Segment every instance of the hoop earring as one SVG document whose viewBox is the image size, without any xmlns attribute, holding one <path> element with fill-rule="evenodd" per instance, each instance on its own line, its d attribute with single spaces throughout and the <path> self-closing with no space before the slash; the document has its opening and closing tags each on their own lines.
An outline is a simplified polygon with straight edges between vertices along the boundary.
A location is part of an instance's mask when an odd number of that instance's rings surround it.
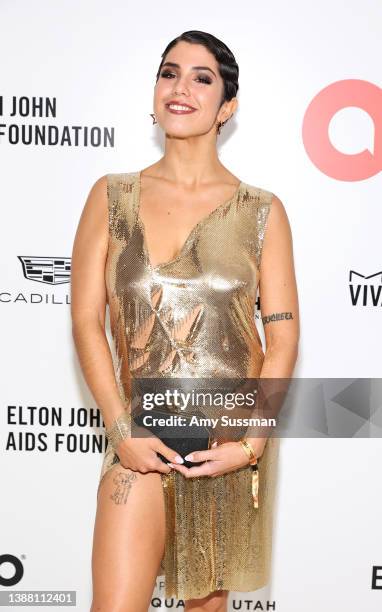
<svg viewBox="0 0 382 612">
<path fill-rule="evenodd" d="M 150 113 L 150 117 L 151 116 L 153 120 L 153 124 L 157 123 L 157 121 L 154 113 Z"/>
</svg>

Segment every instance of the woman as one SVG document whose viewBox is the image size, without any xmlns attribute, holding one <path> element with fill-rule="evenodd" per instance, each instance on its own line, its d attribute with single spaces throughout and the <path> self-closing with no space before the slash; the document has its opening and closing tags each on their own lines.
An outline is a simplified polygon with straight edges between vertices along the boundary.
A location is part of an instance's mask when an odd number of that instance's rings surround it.
<svg viewBox="0 0 382 612">
<path fill-rule="evenodd" d="M 281 200 L 270 192 L 240 181 L 219 162 L 216 146 L 218 133 L 237 110 L 238 66 L 226 45 L 208 33 L 190 30 L 172 41 L 163 53 L 155 84 L 153 117 L 166 134 L 164 156 L 144 170 L 103 176 L 93 185 L 80 219 L 73 247 L 72 270 L 72 309 L 73 335 L 85 379 L 101 411 L 109 439 L 99 483 L 92 559 L 93 581 L 92 611 L 147 611 L 158 576 L 165 575 L 166 596 L 185 600 L 185 610 L 226 610 L 228 591 L 252 591 L 268 583 L 271 557 L 271 526 L 279 440 L 271 437 L 224 441 L 217 436 L 211 448 L 193 453 L 194 467 L 185 467 L 184 459 L 157 437 L 141 438 L 129 436 L 130 386 L 132 377 L 239 377 L 290 378 L 295 364 L 299 334 L 298 305 L 289 222 Z M 254 321 L 254 306 L 259 285 L 266 343 L 265 355 Z M 113 344 L 111 352 L 105 332 L 105 303 L 109 304 Z M 254 466 L 258 466 L 258 505 L 253 492 Z M 287 312 L 288 316 L 269 316 Z"/>
</svg>

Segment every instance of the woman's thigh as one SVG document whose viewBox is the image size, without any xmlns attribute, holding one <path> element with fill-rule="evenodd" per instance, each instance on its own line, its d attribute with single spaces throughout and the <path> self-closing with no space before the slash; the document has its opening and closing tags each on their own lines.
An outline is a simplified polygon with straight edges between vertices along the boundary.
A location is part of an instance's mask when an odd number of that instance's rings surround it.
<svg viewBox="0 0 382 612">
<path fill-rule="evenodd" d="M 93 538 L 92 565 L 93 589 L 93 602 L 91 612 L 147 612 L 149 607 L 160 563 L 163 555 L 165 542 L 165 508 L 160 472 L 141 473 L 124 468 L 119 464 L 115 464 L 104 476 L 99 488 Z"/>
<path fill-rule="evenodd" d="M 190 599 L 185 601 L 185 612 L 227 612 L 227 604 L 228 600 L 229 592 L 228 590 L 220 590 L 209 593 L 209 595 L 203 598 L 199 599 Z"/>
</svg>

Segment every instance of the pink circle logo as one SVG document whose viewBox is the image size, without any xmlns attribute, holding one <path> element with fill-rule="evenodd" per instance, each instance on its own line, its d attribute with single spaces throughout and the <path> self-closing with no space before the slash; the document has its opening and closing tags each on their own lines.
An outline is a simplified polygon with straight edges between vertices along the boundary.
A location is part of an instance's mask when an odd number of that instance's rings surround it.
<svg viewBox="0 0 382 612">
<path fill-rule="evenodd" d="M 321 90 L 310 103 L 304 116 L 302 128 L 302 136 L 305 149 L 312 163 L 326 175 L 338 180 L 347 181 L 356 181 L 368 179 L 382 170 L 382 89 L 367 81 L 351 79 L 336 82 Z M 357 107 L 365 111 L 372 119 L 374 126 L 374 152 L 367 149 L 355 154 L 347 154 L 337 150 L 329 140 L 329 124 L 336 112 L 348 107 Z"/>
</svg>

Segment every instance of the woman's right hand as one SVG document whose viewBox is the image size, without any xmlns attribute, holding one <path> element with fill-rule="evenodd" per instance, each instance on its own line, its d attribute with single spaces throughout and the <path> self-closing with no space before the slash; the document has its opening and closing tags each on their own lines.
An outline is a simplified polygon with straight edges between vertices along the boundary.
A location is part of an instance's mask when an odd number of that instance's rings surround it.
<svg viewBox="0 0 382 612">
<path fill-rule="evenodd" d="M 164 473 L 171 473 L 172 467 L 162 461 L 157 454 L 158 452 L 172 463 L 178 463 L 175 458 L 180 456 L 176 452 L 166 445 L 157 437 L 153 433 L 148 437 L 132 437 L 121 440 L 116 450 L 118 456 L 123 467 L 144 473 L 152 471 L 158 471 Z"/>
</svg>

